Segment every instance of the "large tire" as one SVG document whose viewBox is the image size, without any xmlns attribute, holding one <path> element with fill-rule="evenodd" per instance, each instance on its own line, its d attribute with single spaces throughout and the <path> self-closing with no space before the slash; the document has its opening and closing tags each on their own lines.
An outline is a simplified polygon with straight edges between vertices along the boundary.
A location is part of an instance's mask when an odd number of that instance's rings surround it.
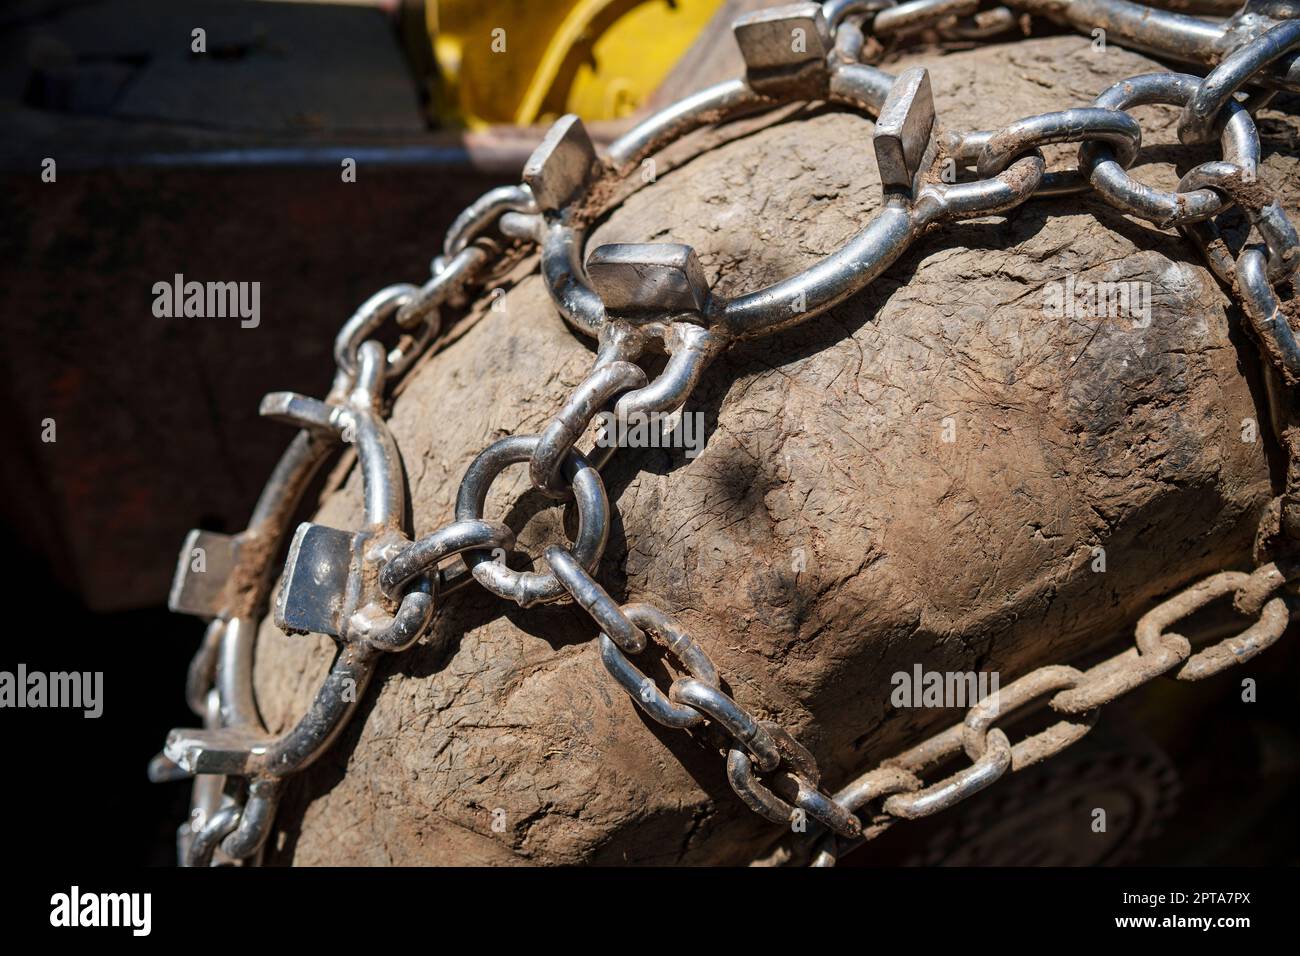
<svg viewBox="0 0 1300 956">
<path fill-rule="evenodd" d="M 620 453 L 605 474 L 616 519 L 598 578 L 619 600 L 655 600 L 681 620 L 714 660 L 735 698 L 759 715 L 778 721 L 814 752 L 831 789 L 954 717 L 953 711 L 891 708 L 890 675 L 922 662 L 928 670 L 998 670 L 1004 683 L 1043 663 L 1065 663 L 1126 631 L 1160 594 L 1228 566 L 1247 566 L 1255 521 L 1271 495 L 1265 440 L 1242 441 L 1242 420 L 1267 421 L 1256 352 L 1239 316 L 1189 244 L 1089 197 L 1030 203 L 1007 215 L 932 232 L 861 295 L 789 332 L 733 348 L 710 367 L 687 408 L 707 413 L 708 447 L 696 458 L 656 449 Z M 723 757 L 700 740 L 650 722 L 603 671 L 589 618 L 567 605 L 522 611 L 474 587 L 447 600 L 430 635 L 407 653 L 386 658 L 350 726 L 329 754 L 294 782 L 281 809 L 268 861 L 299 864 L 740 863 L 762 853 L 782 834 L 744 807 L 727 786 Z M 860 230 L 881 202 L 867 119 L 816 107 L 708 151 L 643 189 L 594 230 L 593 241 L 675 240 L 692 244 L 723 294 L 758 288 L 815 262 Z M 464 468 L 493 439 L 540 431 L 592 364 L 593 350 L 559 318 L 529 260 L 497 311 L 478 305 L 465 335 L 418 367 L 396 401 L 390 422 L 405 457 L 417 534 L 447 522 Z M 1067 36 L 990 47 L 929 60 L 940 123 L 952 129 L 995 128 L 1018 116 L 1085 104 L 1116 79 L 1164 67 L 1114 47 L 1099 55 L 1087 38 Z M 256 698 L 271 731 L 288 728 L 308 703 L 333 651 L 326 639 L 285 636 L 264 623 L 256 659 Z M 1045 316 L 1043 287 L 1068 277 L 1151 282 L 1154 300 L 1151 323 Z M 527 554 L 566 537 L 559 509 L 529 493 L 524 467 L 506 472 L 489 496 L 488 516 L 508 515 Z M 1277 184 L 1296 214 L 1296 160 L 1269 148 L 1269 139 L 1297 133 L 1277 115 L 1263 123 L 1266 182 Z M 360 525 L 360 481 L 355 469 L 321 507 L 318 520 L 338 528 Z M 1139 109 L 1147 144 L 1174 144 L 1175 109 Z M 1144 180 L 1172 189 L 1183 153 L 1156 149 Z M 1105 573 L 1094 572 L 1094 547 L 1105 547 Z M 944 418 L 953 419 L 955 442 L 943 441 Z"/>
</svg>

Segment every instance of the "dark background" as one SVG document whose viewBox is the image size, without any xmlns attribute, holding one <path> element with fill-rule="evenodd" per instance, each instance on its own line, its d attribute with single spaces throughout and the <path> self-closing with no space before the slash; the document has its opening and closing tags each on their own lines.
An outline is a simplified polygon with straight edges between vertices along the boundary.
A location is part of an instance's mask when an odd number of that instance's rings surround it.
<svg viewBox="0 0 1300 956">
<path fill-rule="evenodd" d="M 0 217 L 6 344 L 0 378 L 4 454 L 0 459 L 7 630 L 0 670 L 104 671 L 104 716 L 88 721 L 77 712 L 12 710 L 0 713 L 10 772 L 3 793 L 23 857 L 170 866 L 176 827 L 187 814 L 188 785 L 150 785 L 144 770 L 171 727 L 194 725 L 183 696 L 186 666 L 203 632 L 203 622 L 167 613 L 164 604 L 176 552 L 190 527 L 239 531 L 290 430 L 256 418 L 257 400 L 270 389 L 321 394 L 330 378 L 332 336 L 355 306 L 387 283 L 423 280 L 448 223 L 463 206 L 493 184 L 518 180 L 519 144 L 486 144 L 428 129 L 421 100 L 420 63 L 403 50 L 394 11 L 262 3 L 22 2 L 0 12 Z M 1293 863 L 1300 857 L 1300 829 L 1293 809 L 1300 794 L 1300 663 L 1293 635 L 1247 667 L 1196 686 L 1161 680 L 1108 709 L 1096 732 L 1057 761 L 1007 779 L 954 813 L 893 830 L 852 863 Z M 245 331 L 235 319 L 156 319 L 151 286 L 179 272 L 195 280 L 261 281 L 262 326 Z M 1086 794 L 1106 793 L 1116 839 L 1084 843 L 1051 825 Z M 189 30 L 201 20 L 220 58 L 189 58 Z M 1258 679 L 1259 703 L 1241 704 L 1238 683 L 1244 674 Z M 340 157 L 359 156 L 357 183 L 341 182 Z M 43 157 L 58 161 L 57 183 L 40 181 Z M 46 417 L 57 420 L 57 443 L 39 440 Z"/>
</svg>

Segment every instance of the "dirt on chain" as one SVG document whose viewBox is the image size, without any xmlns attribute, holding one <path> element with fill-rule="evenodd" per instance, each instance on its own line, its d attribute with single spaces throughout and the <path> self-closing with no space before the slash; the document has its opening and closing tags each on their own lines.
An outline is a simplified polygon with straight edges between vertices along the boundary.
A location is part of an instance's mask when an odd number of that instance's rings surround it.
<svg viewBox="0 0 1300 956">
<path fill-rule="evenodd" d="M 1270 497 L 1267 418 L 1254 341 L 1189 242 L 1121 214 L 1095 196 L 1031 202 L 1006 215 L 937 229 L 853 300 L 780 335 L 734 346 L 710 366 L 686 409 L 706 416 L 708 444 L 692 459 L 676 448 L 621 451 L 605 474 L 614 523 L 597 578 L 619 600 L 653 601 L 677 617 L 715 661 L 729 693 L 758 716 L 778 721 L 814 752 L 830 789 L 955 719 L 942 709 L 894 709 L 888 701 L 894 672 L 997 670 L 1004 685 L 1037 665 L 1067 662 L 1120 636 L 1162 594 L 1226 567 L 1247 565 L 1256 518 Z M 385 657 L 352 722 L 331 751 L 288 788 L 268 862 L 304 864 L 743 863 L 768 850 L 783 834 L 744 806 L 727 785 L 723 756 L 697 737 L 652 723 L 603 670 L 590 618 L 568 605 L 521 610 L 473 586 L 441 607 L 432 633 L 407 653 Z M 722 295 L 757 289 L 818 261 L 866 225 L 881 202 L 868 118 L 813 106 L 688 161 L 633 196 L 593 230 L 592 240 L 689 242 Z M 416 534 L 450 521 L 459 480 L 476 453 L 503 435 L 539 433 L 592 366 L 593 349 L 558 317 L 529 257 L 497 311 L 479 302 L 465 334 L 419 365 L 395 402 L 391 420 L 409 478 Z M 1138 55 L 1072 35 L 899 61 L 929 66 L 942 127 L 987 130 L 1026 115 L 1086 104 L 1118 78 L 1165 68 Z M 256 658 L 256 698 L 270 730 L 283 731 L 303 712 L 328 666 L 333 645 L 321 637 L 286 637 L 264 622 Z M 529 489 L 526 466 L 515 466 L 496 481 L 486 511 L 520 531 L 519 549 L 533 556 L 567 536 L 561 510 Z M 1140 179 L 1170 190 L 1190 164 L 1218 157 L 1176 146 L 1176 108 L 1135 109 L 1145 135 Z M 1069 281 L 1149 283 L 1148 315 L 1059 314 L 1044 306 Z M 1264 112 L 1262 178 L 1297 215 L 1296 119 Z M 342 529 L 360 525 L 360 477 L 354 468 L 322 505 L 317 520 Z M 636 661 L 665 690 L 674 672 L 653 649 Z M 1072 167 L 1076 150 L 1050 148 L 1049 168 Z M 1257 442 L 1242 441 L 1245 419 L 1261 422 Z"/>
</svg>

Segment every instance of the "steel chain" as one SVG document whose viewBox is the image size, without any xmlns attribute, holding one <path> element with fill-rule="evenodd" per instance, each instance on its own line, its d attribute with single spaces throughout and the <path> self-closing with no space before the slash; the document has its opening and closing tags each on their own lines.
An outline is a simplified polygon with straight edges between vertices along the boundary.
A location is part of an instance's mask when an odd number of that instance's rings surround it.
<svg viewBox="0 0 1300 956">
<path fill-rule="evenodd" d="M 1286 583 L 1300 579 L 1300 566 L 1269 562 L 1251 574 L 1224 571 L 1195 584 L 1162 602 L 1143 616 L 1135 628 L 1135 646 L 1082 672 L 1070 667 L 1042 666 L 984 699 L 969 710 L 963 720 L 857 778 L 834 795 L 834 801 L 856 813 L 878 803 L 859 838 L 847 840 L 831 832 L 819 838 L 812 865 L 829 866 L 854 847 L 881 834 L 899 819 L 914 819 L 947 809 L 988 787 L 1009 772 L 1020 771 L 1054 755 L 1080 739 L 1094 725 L 1102 706 L 1170 671 L 1181 681 L 1206 679 L 1255 656 L 1280 638 L 1290 618 L 1286 603 L 1277 593 Z M 1192 654 L 1188 639 L 1167 629 L 1217 600 L 1231 596 L 1237 609 L 1257 619 L 1245 630 Z M 1062 718 L 1056 724 L 1012 746 L 1004 732 L 991 724 L 1048 693 L 1047 705 Z M 926 787 L 920 776 L 964 751 L 971 764 Z"/>
<path fill-rule="evenodd" d="M 675 729 L 716 727 L 726 734 L 728 780 L 755 813 L 820 837 L 814 862 L 822 866 L 896 822 L 942 811 L 1015 771 L 1056 754 L 1088 733 L 1103 705 L 1162 674 L 1195 681 L 1251 658 L 1280 638 L 1290 617 L 1279 589 L 1300 576 L 1296 562 L 1277 556 L 1252 572 L 1219 573 L 1162 602 L 1139 621 L 1132 648 L 1083 672 L 1063 665 L 1038 668 L 972 708 L 961 721 L 828 795 L 813 755 L 777 722 L 760 718 L 729 694 L 707 652 L 667 612 L 648 603 L 617 604 L 594 578 L 608 535 L 611 508 L 600 473 L 614 446 L 575 449 L 602 408 L 617 418 L 681 408 L 712 359 L 737 340 L 776 333 L 838 305 L 873 281 L 930 227 L 1009 210 L 1034 197 L 1091 191 L 1123 211 L 1194 238 L 1221 281 L 1236 287 L 1264 354 L 1288 386 L 1300 383 L 1300 347 L 1287 317 L 1300 258 L 1300 240 L 1281 206 L 1256 184 L 1260 150 L 1252 113 L 1277 90 L 1300 91 L 1300 24 L 1295 7 L 1279 0 L 1251 0 L 1234 16 L 1215 22 L 1117 0 L 1015 0 L 981 11 L 979 0 L 830 0 L 750 13 L 733 24 L 747 74 L 701 91 L 651 117 L 598 153 L 578 118 L 566 115 L 553 126 L 525 165 L 522 184 L 490 190 L 455 219 L 424 286 L 392 285 L 366 300 L 335 338 L 335 379 L 324 401 L 276 392 L 263 399 L 261 414 L 300 428 L 265 488 L 245 532 L 232 536 L 193 531 L 184 544 L 169 606 L 212 620 L 189 674 L 187 698 L 205 726 L 173 732 L 149 771 L 155 781 L 195 777 L 193 812 L 177 839 L 182 863 L 257 862 L 271 830 L 283 782 L 323 754 L 349 719 L 381 652 L 401 652 L 425 634 L 437 603 L 471 580 L 523 607 L 569 597 L 600 627 L 599 652 L 609 674 L 653 720 Z M 869 115 L 884 201 L 878 215 L 838 252 L 767 288 L 726 299 L 709 287 L 693 248 L 669 243 L 605 243 L 582 259 L 586 230 L 603 211 L 596 202 L 664 146 L 703 126 L 806 100 L 821 100 Z M 490 445 L 465 471 L 451 522 L 413 542 L 404 530 L 405 490 L 398 449 L 383 417 L 386 387 L 407 372 L 440 332 L 443 311 L 462 309 L 498 263 L 534 246 L 555 308 L 575 330 L 598 341 L 594 368 L 540 435 L 514 435 Z M 943 132 L 936 119 L 928 70 L 914 67 L 895 77 L 870 64 L 885 44 L 925 29 L 951 40 L 982 39 L 1015 28 L 1026 14 L 1040 14 L 1086 31 L 1101 27 L 1117 42 L 1210 68 L 1207 76 L 1155 72 L 1116 83 L 1092 104 L 1020 119 L 996 131 Z M 272 602 L 275 622 L 288 632 L 329 634 L 339 648 L 329 674 L 299 724 L 275 738 L 261 724 L 252 695 L 253 630 Z M 501 559 L 516 546 L 511 528 L 482 514 L 491 483 L 510 464 L 526 462 L 536 491 L 576 505 L 580 521 L 571 547 L 547 546 L 540 571 L 514 571 Z M 340 444 L 354 444 L 363 479 L 366 525 L 353 533 L 305 522 L 294 532 L 277 589 L 271 569 L 301 496 L 320 466 Z M 1192 168 L 1173 193 L 1152 190 L 1127 174 L 1142 145 L 1141 127 L 1126 110 L 1149 102 L 1179 106 L 1182 143 L 1221 142 L 1223 159 Z M 1198 653 L 1169 626 L 1228 595 L 1254 624 Z M 1043 698 L 1061 720 L 1014 745 L 996 722 Z M 1243 206 L 1259 239 L 1228 258 L 1213 220 L 1235 203 Z M 632 662 L 654 641 L 687 672 L 663 692 Z M 1040 146 L 1079 143 L 1077 170 L 1047 170 Z M 1288 555 L 1292 486 L 1271 511 Z M 653 348 L 667 353 L 667 365 L 652 382 L 637 362 Z M 927 786 L 922 777 L 963 753 L 969 764 Z M 979 177 L 958 183 L 940 174 L 945 158 Z M 390 323 L 400 335 L 391 349 L 375 338 Z"/>
</svg>

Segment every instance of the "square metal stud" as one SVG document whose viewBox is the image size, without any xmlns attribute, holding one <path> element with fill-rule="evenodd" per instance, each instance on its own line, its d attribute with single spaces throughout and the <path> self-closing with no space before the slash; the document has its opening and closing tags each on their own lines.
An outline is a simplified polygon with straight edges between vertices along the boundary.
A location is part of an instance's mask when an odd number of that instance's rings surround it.
<svg viewBox="0 0 1300 956">
<path fill-rule="evenodd" d="M 194 528 L 187 536 L 179 556 L 168 601 L 170 611 L 212 618 L 222 614 L 226 599 L 226 586 L 237 564 L 239 548 L 237 537 Z"/>
<path fill-rule="evenodd" d="M 881 181 L 885 187 L 911 188 L 930 141 L 935 120 L 935 112 L 928 70 L 916 67 L 903 71 L 894 82 L 877 119 L 873 139 Z"/>
<path fill-rule="evenodd" d="M 298 527 L 290 546 L 280 589 L 275 602 L 274 621 L 282 630 L 292 633 L 320 633 L 338 637 L 341 632 L 356 548 L 356 534 L 304 522 Z"/>
<path fill-rule="evenodd" d="M 586 271 L 593 287 L 611 313 L 651 313 L 658 315 L 703 311 L 709 298 L 709 287 L 693 248 L 683 244 L 661 243 L 612 243 L 599 246 L 588 258 Z"/>
<path fill-rule="evenodd" d="M 305 428 L 323 431 L 336 430 L 335 420 L 341 409 L 319 400 L 291 392 L 271 392 L 264 396 L 259 406 L 259 415 L 273 421 Z"/>
<path fill-rule="evenodd" d="M 162 754 L 187 774 L 240 774 L 245 770 L 250 756 L 263 751 L 271 739 L 260 733 L 230 727 L 207 730 L 201 729 L 175 729 L 169 733 Z"/>
<path fill-rule="evenodd" d="M 826 73 L 826 60 L 833 43 L 820 3 L 798 3 L 758 11 L 738 17 L 733 25 L 733 32 L 745 62 L 750 85 L 756 90 L 806 79 Z"/>
<path fill-rule="evenodd" d="M 523 182 L 529 186 L 540 209 L 550 212 L 561 209 L 576 197 L 593 176 L 598 164 L 595 148 L 580 118 L 568 113 L 555 122 L 525 163 L 522 175 Z"/>
</svg>

